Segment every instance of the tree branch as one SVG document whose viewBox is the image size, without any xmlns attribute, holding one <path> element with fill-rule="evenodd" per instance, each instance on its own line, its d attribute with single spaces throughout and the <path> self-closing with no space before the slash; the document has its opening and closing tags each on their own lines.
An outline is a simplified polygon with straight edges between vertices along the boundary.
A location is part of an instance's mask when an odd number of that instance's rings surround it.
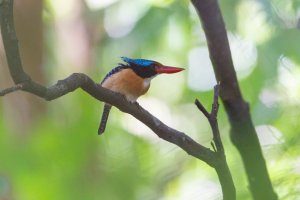
<svg viewBox="0 0 300 200">
<path fill-rule="evenodd" d="M 175 144 L 181 148 L 189 154 L 205 162 L 211 166 L 215 166 L 215 159 L 212 151 L 196 142 L 191 138 L 185 134 L 170 127 L 169 127 L 162 122 L 136 103 L 132 103 L 128 102 L 124 96 L 120 94 L 111 91 L 107 89 L 102 87 L 87 76 L 87 75 L 79 73 L 74 73 L 65 79 L 59 81 L 55 84 L 47 88 L 39 85 L 37 87 L 33 81 L 24 82 L 22 90 L 27 91 L 31 93 L 41 97 L 48 101 L 56 99 L 69 93 L 79 88 L 83 89 L 83 90 L 96 99 L 113 105 L 122 111 L 130 114 L 143 123 L 156 133 L 158 137 Z"/>
<path fill-rule="evenodd" d="M 195 101 L 195 104 L 199 110 L 203 113 L 203 114 L 208 120 L 210 118 L 210 114 L 201 103 L 197 98 Z"/>
<path fill-rule="evenodd" d="M 218 100 L 220 88 L 220 84 L 217 84 L 214 88 L 214 95 L 213 102 L 212 106 L 211 113 L 208 112 L 198 99 L 195 100 L 195 103 L 198 108 L 205 116 L 208 120 L 212 129 L 213 135 L 213 139 L 214 143 L 216 146 L 216 152 L 224 152 L 224 148 L 222 144 L 218 127 L 217 116 L 218 111 L 219 107 Z M 215 148 L 215 147 L 212 143 L 214 150 Z"/>
<path fill-rule="evenodd" d="M 206 37 L 210 56 L 217 81 L 221 83 L 220 88 L 220 95 L 229 119 L 231 126 L 231 140 L 238 150 L 242 158 L 247 175 L 251 193 L 254 199 L 267 199 L 274 200 L 278 198 L 273 189 L 262 152 L 258 139 L 249 111 L 249 106 L 244 100 L 240 91 L 239 86 L 233 64 L 226 30 L 222 15 L 217 0 L 191 0 L 200 18 Z"/>
<path fill-rule="evenodd" d="M 209 122 L 212 130 L 214 143 L 212 143 L 212 145 L 214 149 L 219 161 L 218 165 L 215 169 L 217 173 L 222 187 L 223 195 L 223 199 L 235 200 L 236 198 L 236 192 L 232 177 L 229 168 L 227 164 L 226 158 L 223 145 L 221 140 L 217 119 L 218 108 L 219 108 L 218 100 L 220 89 L 220 84 L 217 84 L 214 88 L 214 93 L 213 102 L 212 106 L 211 113 L 208 112 L 198 99 L 195 100 L 195 103 L 198 108 L 205 116 Z"/>
<path fill-rule="evenodd" d="M 7 94 L 7 91 L 16 91 L 16 88 L 29 92 L 47 100 L 53 100 L 74 91 L 78 88 L 80 88 L 98 100 L 108 103 L 113 105 L 122 111 L 130 114 L 145 124 L 161 138 L 177 145 L 191 155 L 202 160 L 211 166 L 215 166 L 214 152 L 196 142 L 191 138 L 185 134 L 167 126 L 136 103 L 131 103 L 126 100 L 125 97 L 102 87 L 86 75 L 81 73 L 75 73 L 63 80 L 60 80 L 55 84 L 49 87 L 45 87 L 32 80 L 23 70 L 19 52 L 15 30 L 13 20 L 13 0 L 3 0 L 0 4 L 1 31 L 2 35 L 10 73 L 14 81 L 17 85 L 11 89 L 9 89 L 2 91 L 3 95 Z M 22 85 L 21 89 L 19 85 Z"/>
<path fill-rule="evenodd" d="M 24 87 L 23 86 L 22 84 L 18 84 L 9 88 L 3 89 L 5 90 L 0 90 L 0 96 L 5 96 L 7 94 L 20 90 Z"/>
</svg>

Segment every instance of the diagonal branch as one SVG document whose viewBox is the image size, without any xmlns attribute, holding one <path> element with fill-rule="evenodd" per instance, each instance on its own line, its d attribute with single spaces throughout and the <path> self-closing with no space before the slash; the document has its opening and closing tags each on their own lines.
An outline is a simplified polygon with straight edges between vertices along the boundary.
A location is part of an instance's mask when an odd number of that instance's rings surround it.
<svg viewBox="0 0 300 200">
<path fill-rule="evenodd" d="M 23 86 L 22 84 L 18 84 L 16 85 L 15 85 L 9 88 L 3 89 L 5 90 L 0 90 L 0 96 L 5 96 L 7 94 L 20 90 L 24 87 Z"/>
<path fill-rule="evenodd" d="M 199 110 L 203 113 L 203 114 L 208 120 L 210 118 L 210 114 L 206 109 L 197 98 L 195 101 L 195 104 Z"/>
<path fill-rule="evenodd" d="M 121 95 L 113 92 L 102 87 L 86 75 L 79 73 L 75 73 L 64 79 L 49 87 L 46 87 L 32 80 L 23 70 L 14 26 L 13 13 L 13 0 L 2 0 L 0 3 L 0 17 L 1 31 L 8 64 L 12 78 L 17 85 L 14 87 L 6 90 L 0 91 L 0 93 L 5 94 L 12 91 L 21 90 L 29 92 L 47 100 L 53 100 L 74 91 L 79 88 L 80 88 L 98 100 L 103 101 L 112 105 L 113 105 L 122 111 L 132 115 L 146 125 L 158 135 L 158 137 L 175 144 L 191 155 L 205 162 L 211 166 L 215 165 L 215 160 L 214 152 L 191 139 L 189 136 L 166 125 L 147 111 L 137 104 L 133 104 L 129 102 Z"/>
<path fill-rule="evenodd" d="M 128 102 L 124 96 L 120 94 L 111 91 L 102 87 L 87 76 L 87 75 L 79 73 L 74 73 L 65 79 L 59 81 L 55 84 L 47 88 L 45 87 L 41 90 L 42 86 L 36 87 L 36 83 L 32 81 L 24 82 L 22 90 L 29 92 L 50 101 L 58 98 L 76 90 L 76 89 L 80 88 L 96 99 L 113 105 L 122 111 L 128 113 L 132 115 L 137 119 L 142 122 L 150 128 L 157 136 L 178 146 L 191 155 L 207 163 L 208 165 L 213 166 L 215 165 L 215 158 L 211 150 L 199 144 L 187 135 L 170 127 L 169 127 L 162 122 L 136 103 L 132 103 Z"/>
</svg>

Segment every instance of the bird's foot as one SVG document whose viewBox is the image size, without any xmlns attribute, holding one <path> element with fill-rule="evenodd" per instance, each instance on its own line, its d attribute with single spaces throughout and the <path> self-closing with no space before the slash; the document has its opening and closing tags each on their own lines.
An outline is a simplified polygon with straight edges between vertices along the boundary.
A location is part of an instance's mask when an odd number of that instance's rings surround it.
<svg viewBox="0 0 300 200">
<path fill-rule="evenodd" d="M 129 101 L 129 103 L 139 108 L 141 107 L 137 101 Z"/>
<path fill-rule="evenodd" d="M 140 107 L 139 103 L 136 101 L 135 102 L 131 102 L 138 107 Z"/>
</svg>

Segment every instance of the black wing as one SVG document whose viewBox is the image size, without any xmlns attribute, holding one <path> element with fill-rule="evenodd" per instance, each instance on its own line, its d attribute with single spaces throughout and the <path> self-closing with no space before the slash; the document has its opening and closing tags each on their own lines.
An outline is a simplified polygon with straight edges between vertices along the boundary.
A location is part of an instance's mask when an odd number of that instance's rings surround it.
<svg viewBox="0 0 300 200">
<path fill-rule="evenodd" d="M 120 64 L 118 66 L 114 68 L 108 73 L 106 75 L 102 81 L 101 80 L 101 84 L 108 78 L 114 74 L 124 69 L 130 68 L 129 67 L 128 65 Z"/>
</svg>

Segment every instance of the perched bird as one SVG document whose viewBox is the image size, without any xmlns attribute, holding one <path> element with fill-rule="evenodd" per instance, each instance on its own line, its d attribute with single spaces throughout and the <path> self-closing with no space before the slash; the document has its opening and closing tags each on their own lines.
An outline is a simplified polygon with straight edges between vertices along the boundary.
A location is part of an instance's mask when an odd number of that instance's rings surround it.
<svg viewBox="0 0 300 200">
<path fill-rule="evenodd" d="M 120 58 L 127 64 L 120 64 L 116 67 L 111 70 L 104 78 L 101 83 L 101 86 L 124 95 L 128 101 L 132 102 L 136 101 L 138 97 L 146 93 L 150 87 L 150 83 L 153 78 L 159 74 L 165 73 L 170 74 L 179 72 L 185 69 L 175 67 L 165 66 L 158 62 L 150 60 L 142 59 L 133 59 L 125 57 Z M 98 134 L 102 134 L 105 130 L 108 117 L 111 107 L 112 106 L 106 103 L 104 106 L 102 117 L 98 131 Z"/>
</svg>

